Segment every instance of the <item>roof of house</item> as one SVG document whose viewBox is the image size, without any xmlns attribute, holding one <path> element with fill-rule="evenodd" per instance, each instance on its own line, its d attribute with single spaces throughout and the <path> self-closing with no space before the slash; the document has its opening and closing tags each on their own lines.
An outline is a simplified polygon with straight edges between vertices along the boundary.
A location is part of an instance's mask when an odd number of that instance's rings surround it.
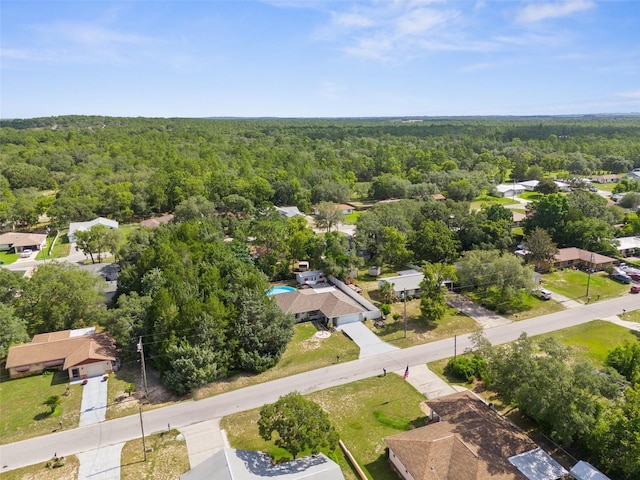
<svg viewBox="0 0 640 480">
<path fill-rule="evenodd" d="M 446 198 L 443 194 L 439 193 L 435 194 L 433 194 L 431 195 L 432 199 L 439 201 L 447 200 L 446 199 Z"/>
<path fill-rule="evenodd" d="M 35 335 L 31 343 L 10 347 L 7 358 L 6 369 L 17 367 L 60 360 L 64 360 L 63 370 L 79 364 L 95 361 L 113 361 L 116 357 L 115 343 L 109 332 L 95 333 L 95 329 L 83 329 L 81 330 L 68 330 Z"/>
<path fill-rule="evenodd" d="M 559 249 L 554 258 L 554 262 L 564 262 L 574 260 L 579 260 L 585 262 L 593 263 L 595 265 L 611 263 L 615 261 L 615 259 L 607 256 L 586 250 L 573 247 Z"/>
<path fill-rule="evenodd" d="M 579 461 L 570 471 L 571 475 L 578 480 L 610 480 L 609 478 L 594 467 L 590 463 L 583 461 Z"/>
<path fill-rule="evenodd" d="M 68 236 L 72 236 L 77 231 L 82 231 L 91 229 L 94 225 L 103 225 L 108 228 L 117 229 L 119 225 L 118 221 L 108 219 L 103 217 L 98 217 L 90 221 L 82 222 L 71 222 L 69 225 Z"/>
<path fill-rule="evenodd" d="M 535 450 L 537 446 L 529 437 L 519 430 L 471 392 L 466 391 L 427 401 L 430 408 L 442 421 L 385 438 L 384 441 L 412 476 L 415 480 L 443 480 L 449 478 L 455 478 L 461 480 L 508 479 L 525 479 L 529 478 L 508 460 L 514 456 Z"/>
<path fill-rule="evenodd" d="M 316 311 L 321 311 L 327 318 L 334 318 L 342 316 L 367 311 L 361 306 L 357 302 L 333 287 L 318 289 L 304 289 L 293 292 L 282 293 L 274 296 L 277 304 L 285 313 L 298 314 Z"/>
<path fill-rule="evenodd" d="M 7 245 L 14 247 L 27 247 L 36 245 L 38 246 L 42 245 L 46 241 L 47 235 L 45 234 L 24 233 L 14 232 L 8 232 L 0 235 L 0 244 Z"/>
<path fill-rule="evenodd" d="M 337 208 L 342 211 L 347 210 L 355 210 L 355 209 L 352 205 L 346 204 L 339 204 L 338 203 Z"/>
<path fill-rule="evenodd" d="M 510 191 L 520 191 L 522 192 L 526 189 L 520 184 L 501 184 L 496 186 L 496 190 L 501 193 L 504 193 Z"/>
<path fill-rule="evenodd" d="M 275 208 L 278 212 L 279 214 L 288 218 L 291 218 L 299 216 L 304 216 L 304 213 L 300 212 L 300 211 L 297 206 L 293 206 L 281 207 L 276 206 Z"/>
<path fill-rule="evenodd" d="M 623 250 L 640 248 L 640 237 L 636 236 L 630 236 L 626 237 L 620 237 L 616 238 L 618 245 L 616 249 L 620 251 Z"/>
<path fill-rule="evenodd" d="M 344 480 L 344 477 L 338 465 L 323 454 L 312 455 L 286 462 L 282 462 L 274 465 L 269 455 L 263 452 L 244 450 L 237 450 L 225 447 L 181 476 L 181 480 L 210 480 L 214 472 L 217 480 L 316 480 Z"/>
<path fill-rule="evenodd" d="M 399 276 L 382 278 L 378 280 L 378 283 L 391 283 L 393 287 L 393 291 L 397 293 L 402 292 L 406 290 L 416 290 L 420 288 L 420 284 L 424 278 L 424 274 L 418 272 L 413 273 L 407 273 L 399 275 Z"/>
<path fill-rule="evenodd" d="M 140 223 L 141 227 L 152 228 L 158 227 L 160 225 L 169 223 L 174 217 L 173 213 L 161 216 L 155 217 L 145 220 Z"/>
</svg>

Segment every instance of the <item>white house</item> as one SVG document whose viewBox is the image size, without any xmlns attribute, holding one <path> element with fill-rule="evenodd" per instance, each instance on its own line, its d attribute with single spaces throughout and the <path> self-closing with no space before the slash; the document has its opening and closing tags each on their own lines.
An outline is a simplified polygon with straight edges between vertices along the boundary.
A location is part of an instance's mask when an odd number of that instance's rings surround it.
<svg viewBox="0 0 640 480">
<path fill-rule="evenodd" d="M 75 232 L 79 231 L 83 231 L 90 230 L 94 226 L 98 225 L 102 225 L 110 229 L 117 229 L 119 225 L 117 221 L 108 219 L 103 217 L 99 217 L 93 220 L 85 222 L 71 222 L 69 226 L 68 234 L 69 242 L 74 243 L 78 240 L 76 237 Z"/>
<path fill-rule="evenodd" d="M 379 288 L 383 283 L 388 283 L 392 285 L 394 298 L 401 298 L 406 293 L 407 296 L 416 296 L 421 294 L 420 284 L 424 278 L 424 274 L 415 270 L 407 270 L 394 277 L 389 277 L 378 280 Z"/>
<path fill-rule="evenodd" d="M 303 271 L 296 273 L 296 279 L 299 285 L 314 285 L 320 283 L 325 283 L 326 279 L 323 272 L 320 270 L 315 270 L 311 271 Z"/>
<path fill-rule="evenodd" d="M 305 216 L 304 213 L 300 212 L 300 211 L 297 206 L 293 206 L 281 207 L 275 206 L 276 211 L 278 212 L 280 216 L 287 218 L 292 218 L 300 216 Z"/>
<path fill-rule="evenodd" d="M 512 198 L 525 192 L 527 190 L 522 185 L 516 184 L 500 184 L 495 187 L 498 196 L 507 198 L 511 197 Z"/>
<path fill-rule="evenodd" d="M 615 239 L 619 244 L 615 247 L 618 251 L 623 257 L 632 256 L 637 253 L 640 249 L 640 237 L 636 236 L 630 236 L 626 237 L 620 237 Z"/>
</svg>

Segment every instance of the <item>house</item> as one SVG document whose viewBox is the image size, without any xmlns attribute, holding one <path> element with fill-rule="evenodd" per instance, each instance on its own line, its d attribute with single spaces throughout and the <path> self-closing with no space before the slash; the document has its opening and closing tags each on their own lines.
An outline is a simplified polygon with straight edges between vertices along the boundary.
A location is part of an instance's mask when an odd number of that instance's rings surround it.
<svg viewBox="0 0 640 480">
<path fill-rule="evenodd" d="M 626 176 L 631 179 L 634 180 L 640 180 L 640 170 L 636 169 L 635 169 L 632 171 L 628 172 Z"/>
<path fill-rule="evenodd" d="M 589 463 L 584 461 L 579 461 L 570 471 L 571 475 L 577 480 L 611 480 L 607 476 L 603 474 Z"/>
<path fill-rule="evenodd" d="M 519 182 L 519 185 L 523 186 L 527 191 L 535 191 L 536 187 L 538 186 L 539 182 L 538 180 L 531 180 L 527 181 Z M 555 184 L 559 191 L 570 191 L 570 185 L 564 182 L 554 180 L 554 184 Z"/>
<path fill-rule="evenodd" d="M 300 212 L 300 211 L 297 206 L 293 206 L 281 207 L 276 206 L 275 208 L 281 217 L 290 218 L 301 216 L 305 217 L 304 213 Z"/>
<path fill-rule="evenodd" d="M 380 275 L 381 273 L 381 267 L 379 266 L 370 266 L 368 270 L 368 275 L 371 276 L 376 277 Z"/>
<path fill-rule="evenodd" d="M 11 379 L 40 373 L 46 369 L 68 370 L 70 380 L 102 375 L 110 373 L 114 370 L 117 354 L 114 340 L 108 332 L 96 333 L 95 327 L 81 329 L 60 331 L 35 335 L 30 343 L 10 347 L 8 353 L 5 367 L 9 372 Z"/>
<path fill-rule="evenodd" d="M 110 229 L 117 229 L 119 225 L 117 221 L 108 219 L 103 217 L 99 217 L 93 220 L 85 222 L 71 222 L 69 226 L 68 234 L 69 242 L 76 243 L 77 239 L 75 232 L 79 231 L 83 231 L 90 230 L 94 226 L 98 225 L 102 225 Z"/>
<path fill-rule="evenodd" d="M 589 269 L 595 271 L 601 271 L 618 263 L 616 259 L 604 255 L 573 247 L 559 249 L 551 265 L 555 268 L 561 269 L 573 267 L 583 269 Z M 541 269 L 544 270 L 548 269 L 549 265 L 541 264 Z"/>
<path fill-rule="evenodd" d="M 46 246 L 46 241 L 47 235 L 45 234 L 22 233 L 14 232 L 9 232 L 0 235 L 0 251 L 8 251 L 13 249 L 15 253 L 19 253 L 26 249 L 30 249 L 34 251 L 44 249 Z"/>
<path fill-rule="evenodd" d="M 299 458 L 291 461 L 274 464 L 270 456 L 263 452 L 233 449 L 228 447 L 224 448 L 180 476 L 180 480 L 208 480 L 214 478 L 218 480 L 318 480 L 345 480 L 338 464 L 321 453 Z"/>
<path fill-rule="evenodd" d="M 349 204 L 339 204 L 338 207 L 339 210 L 345 215 L 354 213 L 356 209 L 355 208 L 355 207 Z"/>
<path fill-rule="evenodd" d="M 637 255 L 640 250 L 640 237 L 636 236 L 629 236 L 627 237 L 620 237 L 615 239 L 618 243 L 616 248 L 622 257 L 634 256 Z"/>
<path fill-rule="evenodd" d="M 419 296 L 421 293 L 420 284 L 424 278 L 424 274 L 416 270 L 405 270 L 407 271 L 398 272 L 400 275 L 393 277 L 388 277 L 378 280 L 379 287 L 384 283 L 390 283 L 393 288 L 393 295 L 394 299 L 398 299 L 403 298 L 404 293 L 408 296 Z"/>
<path fill-rule="evenodd" d="M 446 199 L 446 198 L 443 194 L 439 193 L 435 194 L 432 194 L 431 197 L 433 200 L 440 201 L 445 201 Z"/>
<path fill-rule="evenodd" d="M 367 309 L 353 298 L 332 286 L 319 288 L 308 288 L 279 294 L 274 296 L 277 305 L 286 313 L 293 314 L 297 322 L 311 321 L 318 320 L 336 326 L 352 323 L 364 320 Z"/>
<path fill-rule="evenodd" d="M 512 198 L 525 192 L 527 190 L 522 185 L 516 184 L 500 184 L 495 187 L 496 196 L 501 197 L 508 198 Z"/>
<path fill-rule="evenodd" d="M 321 270 L 314 270 L 312 271 L 303 271 L 296 273 L 296 280 L 299 285 L 315 285 L 319 283 L 325 283 L 326 281 L 324 274 Z"/>
<path fill-rule="evenodd" d="M 173 213 L 161 216 L 155 217 L 145 220 L 140 223 L 140 226 L 146 228 L 155 228 L 161 225 L 170 223 L 174 217 Z"/>
<path fill-rule="evenodd" d="M 616 183 L 620 181 L 622 177 L 620 176 L 622 175 L 614 174 L 607 174 L 605 175 L 597 175 L 590 177 L 590 180 L 595 183 L 603 184 L 610 183 Z"/>
<path fill-rule="evenodd" d="M 542 450 L 525 434 L 469 390 L 426 401 L 431 422 L 426 426 L 406 431 L 383 439 L 388 447 L 388 460 L 400 477 L 406 480 L 443 480 L 447 479 L 468 480 L 498 479 L 503 480 L 555 480 L 569 474 L 566 470 Z"/>
</svg>

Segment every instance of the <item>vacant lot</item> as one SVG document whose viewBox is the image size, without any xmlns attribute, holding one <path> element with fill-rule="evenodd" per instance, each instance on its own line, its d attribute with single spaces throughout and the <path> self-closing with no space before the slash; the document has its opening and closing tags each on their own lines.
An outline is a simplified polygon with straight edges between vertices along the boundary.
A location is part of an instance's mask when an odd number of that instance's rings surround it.
<svg viewBox="0 0 640 480">
<path fill-rule="evenodd" d="M 65 465 L 55 469 L 46 468 L 46 463 L 42 463 L 9 471 L 10 472 L 0 473 L 0 480 L 78 480 L 79 462 L 76 456 L 65 457 Z"/>
<path fill-rule="evenodd" d="M 141 438 L 126 443 L 122 450 L 121 463 L 121 480 L 137 480 L 141 479 L 158 480 L 174 480 L 189 469 L 189 464 L 187 448 L 185 440 L 178 436 L 179 432 L 175 429 L 170 431 L 144 437 L 147 453 L 146 463 L 144 459 L 143 443 Z"/>
<path fill-rule="evenodd" d="M 327 338 L 318 338 L 315 334 L 319 331 L 313 323 L 307 322 L 295 325 L 293 338 L 277 365 L 271 369 L 261 374 L 239 374 L 228 379 L 219 381 L 202 388 L 194 393 L 194 398 L 198 399 L 252 385 L 269 381 L 335 364 L 338 356 L 341 363 L 357 359 L 359 354 L 359 348 L 341 332 L 334 332 Z"/>
<path fill-rule="evenodd" d="M 545 274 L 542 277 L 543 286 L 551 290 L 567 297 L 581 302 L 586 303 L 586 291 L 587 283 L 589 283 L 589 295 L 592 301 L 608 299 L 617 297 L 627 294 L 630 286 L 611 280 L 605 272 L 592 273 L 589 277 L 588 273 L 578 270 L 566 269 L 563 270 Z"/>
<path fill-rule="evenodd" d="M 424 425 L 424 415 L 418 405 L 425 398 L 399 376 L 392 374 L 385 376 L 375 377 L 314 393 L 307 397 L 319 403 L 328 414 L 332 423 L 336 428 L 341 438 L 370 478 L 377 480 L 397 480 L 397 476 L 392 472 L 386 459 L 384 438 L 408 429 Z M 226 417 L 222 420 L 222 428 L 226 429 L 231 446 L 236 448 L 267 451 L 276 456 L 285 456 L 284 452 L 276 448 L 272 442 L 266 442 L 259 437 L 256 423 L 259 417 L 258 409 Z M 347 479 L 355 478 L 344 457 L 340 454 L 338 460 Z"/>
<path fill-rule="evenodd" d="M 3 380 L 0 389 L 0 409 L 2 413 L 0 417 L 0 443 L 5 444 L 41 435 L 48 434 L 60 429 L 60 421 L 63 429 L 77 428 L 79 420 L 82 391 L 82 385 L 71 385 L 67 396 L 68 375 L 63 372 L 47 373 L 14 380 Z M 42 403 L 51 395 L 59 395 L 62 401 L 60 405 L 52 415 L 48 407 Z"/>
</svg>

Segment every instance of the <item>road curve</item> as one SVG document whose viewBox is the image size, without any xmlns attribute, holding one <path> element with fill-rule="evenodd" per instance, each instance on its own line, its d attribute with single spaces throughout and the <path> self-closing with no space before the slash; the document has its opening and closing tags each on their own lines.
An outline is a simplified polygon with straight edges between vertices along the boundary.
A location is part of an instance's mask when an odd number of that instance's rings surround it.
<svg viewBox="0 0 640 480">
<path fill-rule="evenodd" d="M 143 416 L 145 435 L 167 429 L 168 425 L 177 428 L 261 406 L 274 401 L 282 395 L 295 390 L 305 394 L 377 375 L 385 368 L 389 371 L 404 369 L 406 365 L 417 365 L 453 356 L 455 343 L 458 353 L 470 346 L 468 334 L 455 339 L 451 338 L 315 370 L 222 394 L 197 401 L 188 401 L 144 412 Z M 0 446 L 1 472 L 45 461 L 51 458 L 55 452 L 61 455 L 71 455 L 141 437 L 140 420 L 138 414 L 122 418 Z M 640 309 L 640 295 L 628 295 L 623 297 L 591 304 L 485 330 L 488 339 L 495 345 L 514 341 L 523 332 L 533 336 L 569 327 L 632 310 Z"/>
</svg>

